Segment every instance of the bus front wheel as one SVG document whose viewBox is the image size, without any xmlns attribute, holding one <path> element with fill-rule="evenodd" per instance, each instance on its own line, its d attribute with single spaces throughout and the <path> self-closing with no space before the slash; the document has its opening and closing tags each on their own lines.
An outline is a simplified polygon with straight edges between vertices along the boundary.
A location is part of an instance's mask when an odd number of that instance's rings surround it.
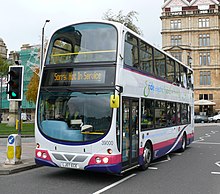
<svg viewBox="0 0 220 194">
<path fill-rule="evenodd" d="M 152 148 L 150 143 L 148 142 L 147 142 L 144 148 L 143 155 L 143 163 L 140 167 L 140 170 L 144 170 L 143 171 L 147 169 L 148 169 L 149 166 L 151 162 L 152 158 Z"/>
<path fill-rule="evenodd" d="M 180 152 L 184 152 L 186 148 L 187 143 L 186 134 L 183 134 L 181 148 L 179 150 Z"/>
</svg>

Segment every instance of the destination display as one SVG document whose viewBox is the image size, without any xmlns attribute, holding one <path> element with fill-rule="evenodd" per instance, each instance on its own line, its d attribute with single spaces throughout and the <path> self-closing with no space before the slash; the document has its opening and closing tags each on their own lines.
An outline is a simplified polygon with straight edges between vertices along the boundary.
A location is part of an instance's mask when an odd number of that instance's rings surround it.
<svg viewBox="0 0 220 194">
<path fill-rule="evenodd" d="M 105 81 L 105 72 L 104 70 L 100 70 L 92 71 L 94 70 L 90 70 L 86 71 L 82 71 L 66 72 L 53 72 L 51 76 L 53 77 L 53 82 L 57 82 L 68 81 L 76 83 L 85 84 L 104 83 Z"/>
<path fill-rule="evenodd" d="M 90 69 L 86 68 L 87 69 L 79 68 L 67 68 L 63 69 L 48 69 L 44 71 L 44 74 L 42 80 L 42 86 L 67 86 L 88 85 L 113 85 L 114 83 L 115 71 L 114 73 L 115 68 L 106 68 L 100 69 L 94 68 Z"/>
</svg>

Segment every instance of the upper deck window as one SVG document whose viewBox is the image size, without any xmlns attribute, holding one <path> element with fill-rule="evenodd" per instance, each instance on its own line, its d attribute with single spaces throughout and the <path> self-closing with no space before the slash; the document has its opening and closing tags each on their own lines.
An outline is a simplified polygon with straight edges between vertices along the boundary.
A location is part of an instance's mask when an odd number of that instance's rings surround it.
<svg viewBox="0 0 220 194">
<path fill-rule="evenodd" d="M 160 51 L 155 49 L 154 53 L 155 65 L 155 75 L 160 77 L 164 78 L 166 77 L 165 66 L 166 62 L 165 58 L 166 59 L 164 54 Z"/>
<path fill-rule="evenodd" d="M 82 23 L 63 28 L 59 30 L 52 36 L 48 51 L 46 60 L 46 64 L 62 64 L 71 63 L 92 62 L 105 62 L 116 61 L 117 41 L 117 32 L 116 28 L 109 24 L 97 23 Z"/>
<path fill-rule="evenodd" d="M 124 54 L 125 60 L 125 64 L 129 66 L 137 68 L 139 67 L 138 54 L 138 39 L 136 37 L 129 33 L 127 33 L 125 39 L 125 49 Z"/>
</svg>

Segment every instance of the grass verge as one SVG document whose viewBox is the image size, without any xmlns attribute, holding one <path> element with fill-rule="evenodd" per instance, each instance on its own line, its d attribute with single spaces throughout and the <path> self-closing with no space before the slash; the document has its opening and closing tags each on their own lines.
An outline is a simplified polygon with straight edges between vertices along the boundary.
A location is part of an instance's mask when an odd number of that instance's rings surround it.
<svg viewBox="0 0 220 194">
<path fill-rule="evenodd" d="M 0 123 L 0 135 L 5 136 L 7 136 L 11 134 L 17 134 L 18 132 L 15 128 L 15 126 L 13 127 L 8 126 L 7 123 Z M 23 123 L 22 129 L 21 130 L 21 134 L 24 135 L 28 135 L 33 136 L 34 134 L 34 123 Z"/>
</svg>

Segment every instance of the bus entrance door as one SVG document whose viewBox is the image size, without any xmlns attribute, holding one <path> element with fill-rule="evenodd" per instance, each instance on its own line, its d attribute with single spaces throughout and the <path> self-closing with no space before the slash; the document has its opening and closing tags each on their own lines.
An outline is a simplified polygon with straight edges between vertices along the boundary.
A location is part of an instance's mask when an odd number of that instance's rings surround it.
<svg viewBox="0 0 220 194">
<path fill-rule="evenodd" d="M 123 169 L 125 169 L 129 168 L 138 164 L 139 146 L 139 103 L 138 99 L 132 98 L 123 98 L 122 117 L 123 122 L 122 123 L 122 165 Z"/>
</svg>

